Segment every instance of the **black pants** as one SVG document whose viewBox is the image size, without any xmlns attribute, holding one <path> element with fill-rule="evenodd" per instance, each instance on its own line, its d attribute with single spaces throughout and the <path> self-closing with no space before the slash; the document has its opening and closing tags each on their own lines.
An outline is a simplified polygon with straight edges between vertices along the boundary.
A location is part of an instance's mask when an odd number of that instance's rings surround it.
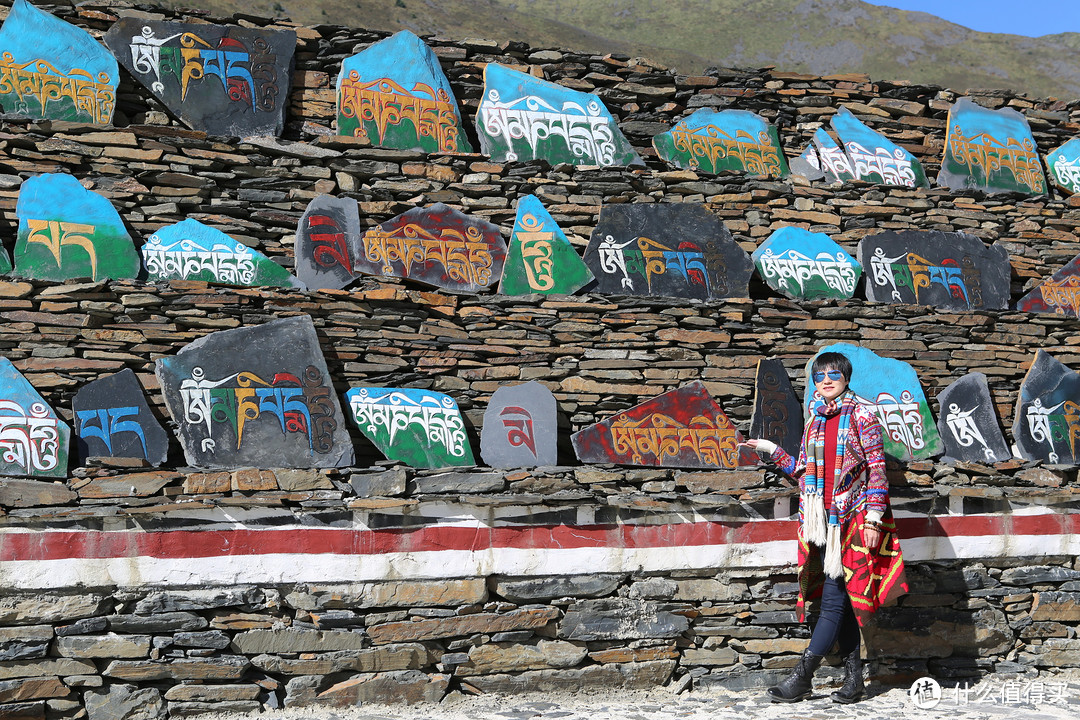
<svg viewBox="0 0 1080 720">
<path fill-rule="evenodd" d="M 815 655 L 825 655 L 830 651 L 835 643 L 839 643 L 839 652 L 842 657 L 859 648 L 860 642 L 859 628 L 848 596 L 843 578 L 826 577 L 823 590 L 820 613 L 808 649 Z"/>
</svg>

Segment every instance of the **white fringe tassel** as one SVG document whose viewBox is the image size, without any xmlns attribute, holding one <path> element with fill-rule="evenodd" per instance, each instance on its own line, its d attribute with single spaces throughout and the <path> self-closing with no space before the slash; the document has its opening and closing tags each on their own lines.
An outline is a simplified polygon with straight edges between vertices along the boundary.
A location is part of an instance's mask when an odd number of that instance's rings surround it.
<svg viewBox="0 0 1080 720">
<path fill-rule="evenodd" d="M 843 573 L 843 567 L 841 555 L 840 528 L 839 524 L 834 524 L 828 526 L 824 568 L 827 576 L 834 578 L 841 577 Z"/>
<path fill-rule="evenodd" d="M 804 537 L 809 543 L 820 546 L 824 545 L 826 541 L 827 519 L 823 497 L 815 493 L 805 493 L 803 501 L 804 515 Z"/>
</svg>

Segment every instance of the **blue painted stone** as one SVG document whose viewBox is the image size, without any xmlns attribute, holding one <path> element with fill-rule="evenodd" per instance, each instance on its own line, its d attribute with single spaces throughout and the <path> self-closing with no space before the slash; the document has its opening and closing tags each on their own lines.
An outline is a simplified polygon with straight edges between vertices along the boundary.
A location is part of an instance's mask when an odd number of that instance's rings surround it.
<svg viewBox="0 0 1080 720">
<path fill-rule="evenodd" d="M 363 138 L 377 146 L 428 152 L 473 152 L 461 123 L 461 113 L 450 85 L 434 52 L 417 36 L 405 29 L 343 61 L 337 84 L 339 135 Z"/>
<path fill-rule="evenodd" d="M 1060 189 L 1069 194 L 1080 192 L 1080 138 L 1073 138 L 1046 155 L 1046 163 L 1051 181 Z"/>
<path fill-rule="evenodd" d="M 519 199 L 514 227 L 508 247 L 499 292 L 506 295 L 539 294 L 572 294 L 593 280 L 592 273 L 538 198 L 531 195 Z"/>
<path fill-rule="evenodd" d="M 22 277 L 58 281 L 80 278 L 103 279 L 135 279 L 140 271 L 139 256 L 119 215 L 107 199 L 85 188 L 71 175 L 58 173 L 40 175 L 27 179 L 21 186 L 16 208 L 19 221 L 15 252 L 15 274 Z"/>
<path fill-rule="evenodd" d="M 1024 379 L 1018 395 L 1012 430 L 1017 449 L 1024 459 L 1056 464 L 1080 465 L 1080 449 L 1077 442 L 1080 437 L 1080 375 L 1044 351 L 1039 350 Z"/>
<path fill-rule="evenodd" d="M 820 299 L 824 298 L 845 299 L 852 297 L 862 271 L 860 264 L 826 235 L 795 227 L 784 227 L 774 232 L 751 256 L 759 274 L 772 289 L 794 299 Z"/>
<path fill-rule="evenodd" d="M 0 476 L 15 476 L 61 478 L 67 477 L 70 428 L 59 417 L 7 358 L 0 357 L 0 464 Z"/>
<path fill-rule="evenodd" d="M 23 0 L 16 0 L 0 31 L 0 111 L 21 117 L 70 121 L 106 125 L 112 122 L 119 73 L 116 60 L 86 31 L 63 21 Z"/>
<path fill-rule="evenodd" d="M 597 95 L 569 89 L 490 62 L 484 70 L 485 84 L 476 119 L 476 128 L 483 152 L 497 162 L 542 159 L 552 164 L 619 166 L 644 164 Z"/>
<path fill-rule="evenodd" d="M 191 218 L 162 228 L 148 238 L 141 250 L 149 280 L 166 280 L 171 279 L 198 280 L 229 285 L 247 286 L 303 287 L 301 283 L 286 270 L 265 256 L 222 232 Z"/>
<path fill-rule="evenodd" d="M 939 185 L 955 190 L 975 189 L 990 193 L 1003 192 L 1019 192 L 1031 195 L 1043 195 L 1047 190 L 1037 147 L 1026 119 L 1021 113 L 1011 108 L 992 110 L 980 106 L 968 98 L 960 98 L 950 109 L 947 122 L 947 130 L 943 160 L 937 180 Z"/>
<path fill-rule="evenodd" d="M 854 167 L 850 159 L 843 149 L 824 128 L 819 127 L 815 131 L 812 142 L 814 154 L 807 157 L 812 166 L 818 168 L 824 178 L 831 183 L 845 183 L 855 179 Z M 813 166 L 813 158 L 818 160 L 819 165 Z"/>
<path fill-rule="evenodd" d="M 449 396 L 438 392 L 417 389 L 403 389 L 379 387 L 351 388 L 346 394 L 352 418 L 360 430 L 388 459 L 400 461 L 417 468 L 434 468 L 476 465 L 463 420 L 456 402 Z"/>
<path fill-rule="evenodd" d="M 79 389 L 72 401 L 79 462 L 83 464 L 87 457 L 115 457 L 144 459 L 157 467 L 166 461 L 169 447 L 169 436 L 157 421 L 147 404 L 143 390 L 131 368 L 88 383 Z"/>
<path fill-rule="evenodd" d="M 288 100 L 296 39 L 295 32 L 210 24 L 167 22 L 126 16 L 115 23 L 104 37 L 104 42 L 129 72 L 174 114 L 192 129 L 219 136 L 251 137 L 281 134 Z"/>
<path fill-rule="evenodd" d="M 870 350 L 846 343 L 840 343 L 818 349 L 818 354 L 829 352 L 840 352 L 852 362 L 853 370 L 849 387 L 858 397 L 859 401 L 874 411 L 882 425 L 885 454 L 902 461 L 927 459 L 940 454 L 944 449 L 930 408 L 915 371 L 910 365 L 902 361 L 878 356 Z M 808 382 L 804 397 L 804 407 L 809 409 L 817 393 L 812 382 Z M 811 359 L 806 366 L 806 377 L 810 377 Z"/>
<path fill-rule="evenodd" d="M 937 395 L 939 410 L 938 431 L 945 445 L 946 459 L 986 464 L 1010 460 L 1012 455 L 1002 434 L 995 406 L 984 373 L 974 372 L 965 375 L 952 383 Z"/>
<path fill-rule="evenodd" d="M 859 180 L 888 186 L 911 187 L 930 187 L 920 162 L 908 152 L 861 122 L 847 108 L 841 107 L 829 123 L 843 144 L 852 174 Z"/>
<path fill-rule="evenodd" d="M 777 178 L 787 177 L 788 171 L 776 128 L 755 113 L 743 110 L 716 110 L 701 109 L 676 123 L 670 131 L 654 136 L 652 143 L 659 157 L 680 168 L 716 174 L 725 171 L 731 171 Z"/>
<path fill-rule="evenodd" d="M 297 279 L 310 290 L 343 288 L 355 279 L 354 262 L 361 250 L 358 205 L 355 199 L 346 197 L 338 198 L 321 194 L 310 202 L 298 224 L 294 253 Z"/>
<path fill-rule="evenodd" d="M 509 387 L 500 387 L 493 394 L 485 411 L 480 441 L 482 458 L 488 466 L 499 468 L 551 466 L 558 464 L 557 442 L 558 438 L 558 420 L 557 403 L 551 391 L 540 382 L 533 381 Z"/>
</svg>

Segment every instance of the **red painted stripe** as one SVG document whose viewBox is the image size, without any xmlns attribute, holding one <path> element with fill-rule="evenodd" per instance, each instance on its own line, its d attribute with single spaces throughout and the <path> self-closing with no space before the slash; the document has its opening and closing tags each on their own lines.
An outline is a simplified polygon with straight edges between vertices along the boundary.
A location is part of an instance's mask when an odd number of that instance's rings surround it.
<svg viewBox="0 0 1080 720">
<path fill-rule="evenodd" d="M 141 557 L 186 558 L 276 554 L 323 554 L 356 555 L 447 550 L 480 551 L 489 549 L 670 548 L 756 543 L 795 539 L 796 523 L 792 520 L 761 520 L 742 522 L 698 522 L 652 525 L 453 527 L 433 526 L 409 530 L 355 530 L 326 528 L 141 531 L 52 531 L 0 533 L 0 561 Z M 936 537 L 971 537 L 1007 534 L 1045 536 L 1080 533 L 1080 513 L 1030 516 L 991 515 L 903 518 L 896 521 L 901 538 Z"/>
</svg>

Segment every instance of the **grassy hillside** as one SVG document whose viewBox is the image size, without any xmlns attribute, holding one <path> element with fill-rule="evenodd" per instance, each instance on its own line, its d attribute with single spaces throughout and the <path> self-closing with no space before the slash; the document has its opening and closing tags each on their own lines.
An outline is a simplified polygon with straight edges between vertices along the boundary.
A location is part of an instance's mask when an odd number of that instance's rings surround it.
<svg viewBox="0 0 1080 720">
<path fill-rule="evenodd" d="M 737 0 L 249 0 L 199 0 L 197 6 L 225 16 L 239 10 L 259 14 L 286 15 L 303 24 L 328 23 L 464 37 L 522 40 L 536 47 L 564 47 L 593 52 L 612 51 L 646 56 L 685 72 L 699 72 L 708 66 L 777 66 L 785 70 L 821 74 L 861 71 L 876 79 L 900 79 L 964 90 L 970 88 L 1003 88 L 1035 95 L 1080 99 L 1080 66 L 1071 60 L 1080 47 L 1080 33 L 1067 33 L 1036 38 L 977 32 L 926 14 L 901 11 L 852 0 L 757 0 L 751 3 Z M 165 0 L 174 7 L 195 4 L 189 0 Z"/>
</svg>

